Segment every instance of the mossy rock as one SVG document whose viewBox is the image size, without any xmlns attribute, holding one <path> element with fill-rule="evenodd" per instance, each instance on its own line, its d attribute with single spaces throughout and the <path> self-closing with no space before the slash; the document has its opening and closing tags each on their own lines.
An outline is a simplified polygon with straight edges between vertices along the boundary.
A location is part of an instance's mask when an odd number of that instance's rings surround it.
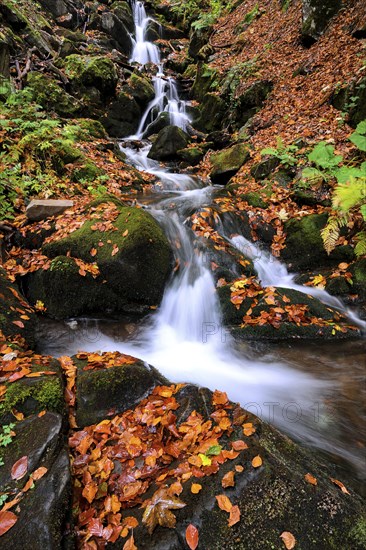
<svg viewBox="0 0 366 550">
<path fill-rule="evenodd" d="M 148 104 L 155 96 L 155 91 L 153 86 L 151 82 L 147 77 L 134 73 L 133 72 L 127 83 L 123 88 L 124 92 L 132 96 L 140 106 L 143 110 Z"/>
<path fill-rule="evenodd" d="M 80 139 L 84 139 L 90 141 L 94 140 L 91 138 L 103 139 L 107 137 L 106 131 L 100 121 L 87 118 L 78 118 L 76 122 L 81 129 Z"/>
<path fill-rule="evenodd" d="M 224 119 L 226 114 L 227 106 L 224 100 L 220 96 L 213 93 L 207 93 L 204 100 L 200 105 L 200 115 L 198 119 L 194 121 L 194 125 L 198 130 L 209 133 L 222 129 Z"/>
<path fill-rule="evenodd" d="M 350 271 L 352 275 L 353 285 L 352 289 L 352 293 L 358 293 L 361 299 L 366 299 L 366 258 L 358 260 L 350 266 Z"/>
<path fill-rule="evenodd" d="M 325 31 L 332 17 L 334 17 L 342 7 L 342 0 L 304 0 L 303 5 L 303 22 L 301 31 L 303 43 L 307 46 L 311 46 Z"/>
<path fill-rule="evenodd" d="M 210 174 L 211 179 L 214 184 L 220 184 L 224 185 L 229 181 L 231 177 L 237 173 L 240 168 L 250 157 L 249 148 L 245 143 L 239 143 L 231 147 L 211 155 L 210 159 L 212 166 Z"/>
<path fill-rule="evenodd" d="M 2 305 L 0 313 L 0 331 L 7 337 L 12 337 L 18 335 L 22 336 L 29 346 L 33 346 L 35 342 L 35 331 L 37 327 L 37 319 L 35 314 L 24 297 L 21 294 L 14 283 L 9 279 L 4 269 L 0 266 L 0 300 Z"/>
<path fill-rule="evenodd" d="M 5 463 L 0 470 L 0 492 L 18 493 L 24 486 L 30 474 L 42 466 L 47 471 L 42 478 L 34 482 L 32 489 L 25 493 L 17 510 L 17 521 L 13 527 L 2 536 L 1 544 L 6 548 L 10 548 L 14 550 L 31 550 L 37 548 L 63 548 L 65 541 L 65 535 L 67 524 L 71 519 L 70 509 L 72 488 L 69 459 L 62 430 L 62 418 L 57 414 L 49 412 L 40 417 L 33 416 L 16 424 L 14 429 L 16 435 L 11 444 L 1 451 Z M 19 481 L 13 480 L 11 476 L 12 465 L 23 456 L 27 456 L 28 460 L 27 474 Z M 8 501 L 12 500 L 9 494 Z"/>
<path fill-rule="evenodd" d="M 250 171 L 251 174 L 257 182 L 265 179 L 269 177 L 279 165 L 281 160 L 274 156 L 270 156 L 253 165 Z"/>
<path fill-rule="evenodd" d="M 86 221 L 82 227 L 63 239 L 45 244 L 42 249 L 45 254 L 54 259 L 49 270 L 40 270 L 34 274 L 30 274 L 27 293 L 32 301 L 45 298 L 55 317 L 64 317 L 88 311 L 124 311 L 124 306 L 131 304 L 145 306 L 154 305 L 160 302 L 166 282 L 171 270 L 172 260 L 172 250 L 160 226 L 150 214 L 144 210 L 132 207 L 121 207 L 111 230 L 100 231 L 95 224 L 104 223 L 102 214 L 104 204 L 100 204 L 94 219 Z M 73 257 L 81 259 L 85 262 L 97 262 L 101 276 L 94 279 L 88 272 L 83 278 L 79 273 L 79 268 L 72 258 L 65 258 L 68 253 Z M 62 297 L 65 292 L 70 293 L 67 303 L 62 304 Z M 91 254 L 92 248 L 98 251 L 94 258 Z"/>
<path fill-rule="evenodd" d="M 11 411 L 17 411 L 23 414 L 27 417 L 33 414 L 37 414 L 44 410 L 59 413 L 66 422 L 66 408 L 64 398 L 64 387 L 62 374 L 59 362 L 55 359 L 51 359 L 45 368 L 41 363 L 35 358 L 30 367 L 31 372 L 34 373 L 45 371 L 54 372 L 55 374 L 29 378 L 25 377 L 17 381 L 7 384 L 7 389 L 0 406 L 0 417 L 3 423 L 10 422 L 14 418 Z"/>
<path fill-rule="evenodd" d="M 351 261 L 354 257 L 353 249 L 349 246 L 339 246 L 328 256 L 324 248 L 321 235 L 321 231 L 325 226 L 328 218 L 328 214 L 325 213 L 321 214 L 313 214 L 305 216 L 299 220 L 295 219 L 290 220 L 285 223 L 286 239 L 286 247 L 282 252 L 281 256 L 291 267 L 293 270 L 310 269 L 317 267 L 330 265 L 344 261 L 347 262 Z"/>
<path fill-rule="evenodd" d="M 269 205 L 262 198 L 259 193 L 253 192 L 247 192 L 249 193 L 240 194 L 239 197 L 242 201 L 246 201 L 249 205 L 255 208 L 267 209 Z"/>
<path fill-rule="evenodd" d="M 143 134 L 143 139 L 145 139 L 149 138 L 149 137 L 159 133 L 162 129 L 170 125 L 170 115 L 168 112 L 164 111 L 158 115 L 158 117 L 147 126 Z"/>
<path fill-rule="evenodd" d="M 118 78 L 116 67 L 110 58 L 106 56 L 83 56 L 74 54 L 65 58 L 64 63 L 64 67 L 66 75 L 71 82 L 73 87 L 77 89 L 81 86 L 88 87 L 96 87 L 104 96 L 109 96 L 114 94 Z"/>
<path fill-rule="evenodd" d="M 335 92 L 332 100 L 332 104 L 335 108 L 348 114 L 347 122 L 354 128 L 362 121 L 366 119 L 366 77 L 362 77 L 356 82 L 352 82 L 347 86 L 341 88 Z"/>
<path fill-rule="evenodd" d="M 33 99 L 47 111 L 53 111 L 61 116 L 68 117 L 74 116 L 81 108 L 80 102 L 70 95 L 51 77 L 35 72 L 30 72 L 27 78 L 27 87 L 32 91 Z"/>
<path fill-rule="evenodd" d="M 260 80 L 255 82 L 240 95 L 236 100 L 236 104 L 235 113 L 233 113 L 234 119 L 238 127 L 240 127 L 250 120 L 263 105 L 266 99 L 272 90 L 273 86 L 272 82 L 268 80 Z"/>
<path fill-rule="evenodd" d="M 181 149 L 184 149 L 188 144 L 190 140 L 189 136 L 180 128 L 173 125 L 169 125 L 160 131 L 149 152 L 148 157 L 155 160 L 172 160 L 177 156 L 177 152 Z"/>
<path fill-rule="evenodd" d="M 134 31 L 134 24 L 133 17 L 130 5 L 127 1 L 121 1 L 119 0 L 112 3 L 110 9 L 122 22 L 131 33 Z"/>
<path fill-rule="evenodd" d="M 273 291 L 276 304 L 268 304 L 258 296 L 258 304 L 253 306 L 253 298 L 247 296 L 238 309 L 231 301 L 230 284 L 218 288 L 217 291 L 220 302 L 224 324 L 229 327 L 235 337 L 245 340 L 277 340 L 297 338 L 308 339 L 322 339 L 329 338 L 334 339 L 359 337 L 359 330 L 348 329 L 348 323 L 337 311 L 324 304 L 316 298 L 296 290 L 278 287 Z M 252 310 L 250 315 L 253 319 L 260 316 L 261 312 L 270 312 L 273 307 L 285 308 L 289 304 L 297 306 L 307 306 L 306 315 L 310 318 L 315 317 L 327 321 L 327 325 L 323 326 L 315 324 L 304 324 L 286 321 L 281 322 L 280 327 L 275 327 L 268 323 L 261 325 L 248 325 L 242 326 L 244 317 L 248 310 Z M 334 325 L 346 326 L 345 333 L 337 329 Z"/>
<path fill-rule="evenodd" d="M 106 173 L 89 159 L 85 159 L 81 165 L 76 165 L 72 172 L 72 179 L 77 182 L 92 182 L 96 180 L 100 176 L 104 175 Z"/>
<path fill-rule="evenodd" d="M 192 97 L 201 103 L 205 100 L 207 93 L 215 91 L 218 85 L 218 75 L 216 70 L 211 68 L 209 65 L 203 64 L 202 63 L 197 65 L 197 71 L 195 77 L 194 83 L 192 89 Z"/>
<path fill-rule="evenodd" d="M 202 159 L 206 152 L 204 147 L 194 146 L 196 147 L 190 147 L 182 149 L 177 151 L 177 156 L 186 162 L 191 166 L 196 166 Z"/>
<path fill-rule="evenodd" d="M 109 416 L 121 413 L 134 406 L 151 391 L 155 386 L 167 383 L 166 379 L 155 369 L 136 359 L 127 357 L 127 364 L 118 364 L 118 357 L 116 361 L 117 365 L 110 368 L 101 368 L 97 370 L 89 370 L 87 360 L 79 360 L 76 355 L 73 359 L 77 365 L 76 394 L 76 421 L 79 428 L 99 422 Z"/>
</svg>

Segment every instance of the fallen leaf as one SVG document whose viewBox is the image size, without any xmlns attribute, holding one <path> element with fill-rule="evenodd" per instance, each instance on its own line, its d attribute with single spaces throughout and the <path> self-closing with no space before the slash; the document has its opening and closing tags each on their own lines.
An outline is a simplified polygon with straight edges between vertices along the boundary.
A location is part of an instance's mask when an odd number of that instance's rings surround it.
<svg viewBox="0 0 366 550">
<path fill-rule="evenodd" d="M 233 505 L 230 511 L 230 515 L 228 520 L 228 524 L 229 526 L 230 527 L 234 525 L 240 521 L 240 510 L 238 506 L 236 504 L 234 507 Z"/>
<path fill-rule="evenodd" d="M 123 233 L 123 237 L 126 237 L 128 235 L 129 231 L 127 228 Z"/>
<path fill-rule="evenodd" d="M 243 431 L 244 435 L 249 436 L 253 434 L 256 430 L 252 423 L 244 423 L 243 426 Z"/>
<path fill-rule="evenodd" d="M 303 478 L 309 483 L 313 485 L 317 485 L 317 480 L 312 474 L 308 473 Z"/>
<path fill-rule="evenodd" d="M 202 490 L 202 486 L 201 485 L 196 483 L 192 483 L 191 487 L 191 491 L 193 494 L 197 494 Z"/>
<path fill-rule="evenodd" d="M 33 472 L 32 477 L 35 481 L 40 479 L 47 473 L 48 469 L 45 467 L 41 466 Z"/>
<path fill-rule="evenodd" d="M 187 505 L 177 497 L 171 496 L 168 493 L 168 488 L 163 486 L 158 489 L 154 494 L 152 498 L 145 503 L 146 507 L 143 516 L 142 521 L 147 527 L 149 534 L 152 534 L 156 526 L 160 525 L 164 527 L 174 528 L 176 523 L 176 519 L 174 514 L 169 510 L 182 508 Z"/>
<path fill-rule="evenodd" d="M 16 461 L 12 467 L 11 471 L 11 475 L 12 479 L 17 480 L 21 479 L 26 474 L 28 467 L 28 458 L 27 456 L 23 456 L 17 461 Z"/>
<path fill-rule="evenodd" d="M 15 523 L 17 522 L 18 518 L 15 514 L 9 511 L 4 511 L 0 512 L 0 536 L 1 536 L 14 526 Z"/>
<path fill-rule="evenodd" d="M 346 494 L 350 494 L 349 492 L 343 483 L 336 479 L 332 478 L 330 478 L 332 482 L 340 488 L 342 492 Z"/>
<path fill-rule="evenodd" d="M 217 390 L 214 391 L 214 392 L 212 401 L 214 405 L 226 404 L 228 401 L 228 397 L 226 393 L 225 392 L 221 392 Z"/>
<path fill-rule="evenodd" d="M 233 505 L 232 504 L 229 498 L 225 495 L 217 495 L 216 498 L 219 508 L 229 513 Z"/>
<path fill-rule="evenodd" d="M 240 440 L 237 440 L 232 442 L 232 448 L 236 451 L 238 451 L 243 450 L 248 448 L 248 446 L 244 441 Z"/>
<path fill-rule="evenodd" d="M 82 492 L 82 494 L 91 505 L 92 500 L 93 501 L 96 494 L 98 490 L 98 487 L 97 485 L 94 481 L 90 481 L 84 488 Z"/>
<path fill-rule="evenodd" d="M 12 322 L 14 323 L 12 324 L 14 324 L 21 328 L 24 328 L 24 323 L 22 321 L 16 320 Z"/>
<path fill-rule="evenodd" d="M 92 248 L 90 251 L 90 255 L 93 257 L 96 256 L 97 252 L 97 249 L 96 248 Z"/>
<path fill-rule="evenodd" d="M 283 532 L 280 536 L 280 538 L 282 538 L 284 544 L 287 550 L 291 550 L 295 547 L 296 543 L 296 540 L 292 533 L 288 532 Z"/>
<path fill-rule="evenodd" d="M 263 461 L 262 462 L 262 458 L 258 455 L 253 458 L 251 463 L 254 468 L 257 468 L 261 466 Z"/>
<path fill-rule="evenodd" d="M 195 525 L 189 524 L 186 530 L 186 541 L 190 549 L 191 550 L 196 550 L 196 549 L 198 545 L 199 536 L 198 529 L 194 526 Z"/>
<path fill-rule="evenodd" d="M 123 547 L 123 550 L 138 550 L 135 544 L 134 543 L 134 538 L 132 534 L 131 536 L 126 542 Z"/>
<path fill-rule="evenodd" d="M 229 471 L 228 473 L 223 476 L 222 483 L 221 483 L 223 488 L 231 487 L 235 487 L 234 474 L 235 476 L 234 471 Z"/>
</svg>

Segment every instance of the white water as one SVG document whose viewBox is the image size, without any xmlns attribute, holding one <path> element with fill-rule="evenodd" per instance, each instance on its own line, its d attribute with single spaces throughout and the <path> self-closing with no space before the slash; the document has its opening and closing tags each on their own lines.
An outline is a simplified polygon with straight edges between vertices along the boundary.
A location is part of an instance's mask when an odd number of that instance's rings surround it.
<svg viewBox="0 0 366 550">
<path fill-rule="evenodd" d="M 139 334 L 124 341 L 113 339 L 94 329 L 92 340 L 87 333 L 70 343 L 61 353 L 74 353 L 78 350 L 97 351 L 116 350 L 136 356 L 155 366 L 172 381 L 190 382 L 227 392 L 231 399 L 284 429 L 294 436 L 327 450 L 331 449 L 352 460 L 348 451 L 327 440 L 327 419 L 324 415 L 320 423 L 318 413 L 326 399 L 330 388 L 329 384 L 266 356 L 259 361 L 237 349 L 236 344 L 221 323 L 221 315 L 211 271 L 207 268 L 205 256 L 196 249 L 194 235 L 184 223 L 192 208 L 210 204 L 211 188 L 204 188 L 196 178 L 183 174 L 170 173 L 158 163 L 147 158 L 150 146 L 147 142 L 138 150 L 127 146 L 123 148 L 131 163 L 139 169 L 153 174 L 159 178 L 163 197 L 149 205 L 150 211 L 163 226 L 174 248 L 180 266 L 167 287 L 160 309 L 141 324 Z M 136 38 L 131 60 L 144 65 L 153 61 L 157 66 L 155 85 L 156 96 L 143 115 L 137 135 L 128 137 L 125 141 L 140 140 L 146 124 L 164 110 L 169 112 L 173 123 L 184 129 L 187 122 L 184 102 L 179 100 L 174 79 L 165 79 L 158 49 L 144 40 L 149 19 L 141 2 L 135 2 L 133 6 L 136 28 Z M 239 249 L 244 246 L 246 255 L 252 256 L 263 285 L 297 287 L 283 265 L 258 249 L 241 236 L 231 237 L 231 243 Z M 294 411 L 299 418 L 293 421 Z"/>
</svg>

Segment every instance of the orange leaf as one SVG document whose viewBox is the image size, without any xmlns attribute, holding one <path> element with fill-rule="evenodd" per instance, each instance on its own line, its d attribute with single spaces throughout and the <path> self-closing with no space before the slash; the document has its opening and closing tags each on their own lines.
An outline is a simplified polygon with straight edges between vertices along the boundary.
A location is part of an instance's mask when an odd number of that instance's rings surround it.
<svg viewBox="0 0 366 550">
<path fill-rule="evenodd" d="M 294 548 L 296 544 L 296 540 L 292 533 L 288 532 L 283 532 L 280 536 L 282 539 L 287 550 L 291 550 Z"/>
<path fill-rule="evenodd" d="M 0 512 L 0 536 L 1 536 L 14 526 L 14 525 L 17 521 L 18 517 L 13 513 L 8 511 L 4 511 Z"/>
<path fill-rule="evenodd" d="M 131 536 L 126 542 L 123 547 L 123 550 L 138 550 L 135 544 L 134 543 L 134 538 L 132 534 Z"/>
<path fill-rule="evenodd" d="M 223 476 L 222 483 L 222 487 L 224 488 L 231 487 L 235 487 L 234 474 L 235 476 L 234 471 L 229 471 L 228 473 Z"/>
<path fill-rule="evenodd" d="M 93 257 L 96 256 L 97 252 L 97 249 L 96 248 L 92 248 L 90 251 L 90 255 Z"/>
<path fill-rule="evenodd" d="M 193 494 L 197 494 L 201 491 L 202 487 L 200 484 L 196 483 L 192 483 L 191 487 L 191 491 Z"/>
<path fill-rule="evenodd" d="M 235 468 L 236 472 L 240 473 L 243 472 L 244 468 L 242 465 L 236 465 Z"/>
<path fill-rule="evenodd" d="M 221 392 L 217 390 L 215 390 L 213 395 L 213 399 L 212 401 L 214 405 L 226 404 L 228 401 L 228 397 L 226 393 L 225 392 Z"/>
<path fill-rule="evenodd" d="M 238 506 L 236 505 L 231 508 L 229 517 L 228 522 L 229 527 L 233 526 L 234 525 L 238 522 L 240 521 L 240 510 Z"/>
<path fill-rule="evenodd" d="M 232 504 L 229 498 L 225 495 L 217 495 L 216 498 L 219 508 L 229 513 L 232 507 Z"/>
<path fill-rule="evenodd" d="M 317 480 L 312 474 L 308 473 L 304 476 L 304 477 L 307 482 L 313 485 L 317 485 Z"/>
<path fill-rule="evenodd" d="M 38 480 L 44 476 L 48 470 L 46 467 L 41 466 L 33 472 L 32 477 L 34 481 Z"/>
<path fill-rule="evenodd" d="M 13 321 L 13 325 L 14 324 L 21 328 L 24 328 L 24 323 L 22 321 L 16 320 L 17 321 Z"/>
<path fill-rule="evenodd" d="M 248 448 L 248 446 L 245 442 L 241 440 L 237 440 L 232 442 L 232 448 L 236 451 L 238 451 L 243 450 Z"/>
<path fill-rule="evenodd" d="M 123 233 L 123 237 L 126 237 L 128 235 L 129 231 L 127 228 Z"/>
<path fill-rule="evenodd" d="M 15 462 L 11 470 L 11 475 L 12 479 L 17 480 L 21 479 L 26 474 L 28 467 L 28 456 L 24 456 L 19 459 L 19 460 Z"/>
<path fill-rule="evenodd" d="M 24 419 L 24 414 L 22 412 L 18 412 L 18 411 L 12 409 L 12 411 L 11 411 L 14 417 L 19 421 Z"/>
<path fill-rule="evenodd" d="M 349 492 L 343 483 L 336 479 L 332 478 L 330 478 L 332 482 L 340 488 L 342 492 L 346 494 L 350 494 Z"/>
<path fill-rule="evenodd" d="M 249 436 L 253 434 L 256 430 L 252 423 L 244 423 L 243 426 L 243 431 L 244 435 Z"/>
<path fill-rule="evenodd" d="M 87 484 L 84 488 L 82 492 L 82 494 L 90 504 L 93 501 L 96 494 L 98 490 L 98 486 L 95 482 L 91 481 L 91 482 Z"/>
<path fill-rule="evenodd" d="M 114 243 L 111 255 L 114 256 L 119 252 L 119 247 L 115 244 Z"/>
<path fill-rule="evenodd" d="M 253 458 L 251 463 L 254 468 L 257 468 L 261 466 L 263 461 L 262 462 L 262 458 L 258 455 Z"/>
<path fill-rule="evenodd" d="M 197 546 L 198 546 L 199 534 L 198 530 L 194 525 L 190 524 L 189 524 L 186 530 L 186 541 L 190 549 L 191 550 L 196 550 Z"/>
</svg>

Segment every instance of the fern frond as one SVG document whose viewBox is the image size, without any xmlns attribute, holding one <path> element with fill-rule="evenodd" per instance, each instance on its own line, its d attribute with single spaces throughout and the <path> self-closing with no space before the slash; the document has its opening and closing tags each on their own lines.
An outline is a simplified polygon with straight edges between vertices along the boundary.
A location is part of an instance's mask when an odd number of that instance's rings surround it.
<svg viewBox="0 0 366 550">
<path fill-rule="evenodd" d="M 366 255 L 366 231 L 360 231 L 356 236 L 357 241 L 358 241 L 355 247 L 355 253 L 357 257 L 361 256 Z"/>
<path fill-rule="evenodd" d="M 349 181 L 345 184 L 338 184 L 335 189 L 332 200 L 334 208 L 339 209 L 346 213 L 352 208 L 357 205 L 363 204 L 366 200 L 366 177 L 358 178 L 351 177 Z"/>
<path fill-rule="evenodd" d="M 339 237 L 341 227 L 345 225 L 344 217 L 339 218 L 334 216 L 330 216 L 325 227 L 321 230 L 321 236 L 323 241 L 324 247 L 328 255 L 334 250 L 337 241 Z"/>
</svg>

